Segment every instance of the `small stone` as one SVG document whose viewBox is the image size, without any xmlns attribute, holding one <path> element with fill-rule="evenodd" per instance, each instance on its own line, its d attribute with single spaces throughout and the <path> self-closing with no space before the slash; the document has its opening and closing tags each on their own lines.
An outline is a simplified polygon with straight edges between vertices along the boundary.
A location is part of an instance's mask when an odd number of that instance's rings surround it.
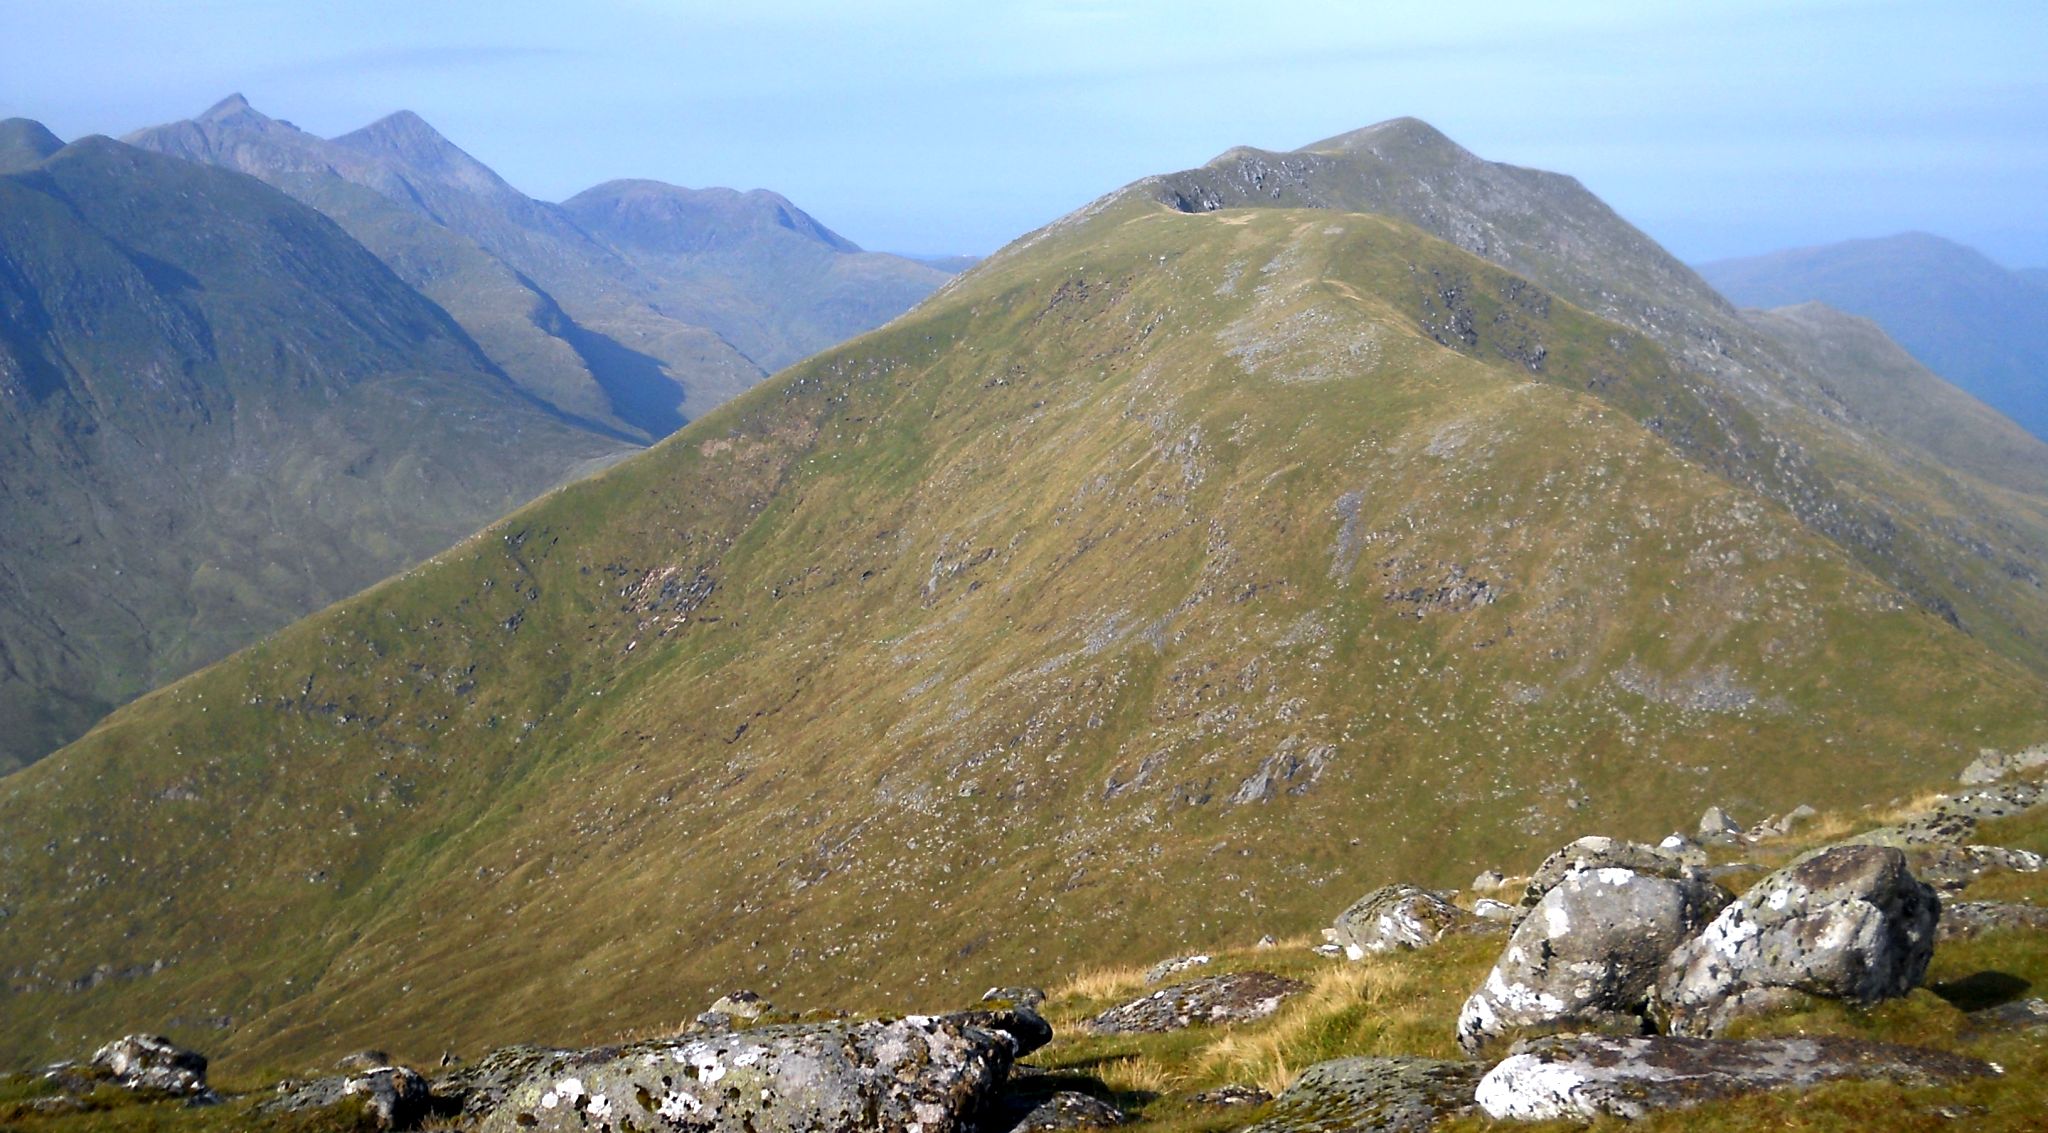
<svg viewBox="0 0 2048 1133">
<path fill-rule="evenodd" d="M 1725 810 L 1718 806 L 1711 806 L 1703 814 L 1698 827 L 1698 836 L 1703 841 L 1726 840 L 1740 835 L 1742 828 Z"/>
<path fill-rule="evenodd" d="M 982 1003 L 1001 1003 L 1033 1008 L 1041 1006 L 1046 998 L 1046 992 L 1041 988 L 1023 985 L 990 987 L 981 998 Z"/>
<path fill-rule="evenodd" d="M 1484 1064 L 1408 1057 L 1336 1059 L 1307 1067 L 1274 1102 L 1272 1113 L 1245 1133 L 1420 1133 L 1449 1118 L 1473 1112 L 1475 1089 L 1485 1070 Z"/>
<path fill-rule="evenodd" d="M 1219 1108 L 1252 1107 L 1265 1104 L 1273 1099 L 1273 1094 L 1258 1086 L 1243 1084 L 1229 1084 L 1189 1095 L 1188 1100 L 1191 1104 Z"/>
<path fill-rule="evenodd" d="M 1487 893 L 1497 891 L 1506 884 L 1506 880 L 1502 872 L 1496 869 L 1490 869 L 1477 874 L 1470 887 L 1474 893 Z"/>
</svg>

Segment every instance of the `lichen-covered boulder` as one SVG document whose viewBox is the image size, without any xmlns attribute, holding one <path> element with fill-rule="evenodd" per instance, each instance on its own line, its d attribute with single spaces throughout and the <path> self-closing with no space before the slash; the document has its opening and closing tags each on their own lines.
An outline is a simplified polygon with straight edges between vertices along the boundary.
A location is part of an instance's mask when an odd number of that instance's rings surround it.
<svg viewBox="0 0 2048 1133">
<path fill-rule="evenodd" d="M 1248 1084 L 1234 1083 L 1189 1094 L 1186 1099 L 1190 1104 L 1220 1109 L 1247 1108 L 1263 1105 L 1273 1100 L 1273 1095 L 1261 1087 Z"/>
<path fill-rule="evenodd" d="M 925 1133 L 964 1131 L 1002 1083 L 1014 1056 L 1009 1036 L 934 1017 L 911 1016 L 898 1020 L 781 1026 L 688 1039 L 663 1040 L 580 1052 L 554 1052 L 533 1062 L 530 1075 L 509 1090 L 479 1125 L 483 1133 L 547 1133 L 552 1130 L 607 1131 L 675 1127 L 710 1133 L 785 1133 L 823 1129 L 918 1129 Z"/>
<path fill-rule="evenodd" d="M 1909 868 L 1916 877 L 1942 891 L 1959 890 L 1989 874 L 2004 872 L 2040 872 L 2048 863 L 2041 855 L 2029 851 L 1999 846 L 1930 844 L 1904 847 Z"/>
<path fill-rule="evenodd" d="M 1578 839 L 1548 856 L 1531 876 L 1519 901 L 1524 915 L 1567 876 L 1584 871 L 1605 868 L 1620 868 L 1639 874 L 1676 880 L 1696 876 L 1698 862 L 1679 852 L 1603 836 L 1589 836 Z"/>
<path fill-rule="evenodd" d="M 202 1054 L 178 1047 L 164 1036 L 132 1034 L 105 1045 L 92 1055 L 91 1063 L 111 1075 L 115 1082 L 128 1089 L 157 1091 L 168 1094 L 190 1096 L 208 1094 L 206 1075 L 208 1061 Z"/>
<path fill-rule="evenodd" d="M 994 1000 L 976 1008 L 943 1016 L 943 1021 L 1000 1033 L 1011 1038 L 1013 1057 L 1021 1057 L 1042 1048 L 1051 1042 L 1054 1036 L 1053 1028 L 1032 1005 Z"/>
<path fill-rule="evenodd" d="M 1174 985 L 1102 1012 L 1091 1021 L 1090 1028 L 1097 1033 L 1157 1033 L 1199 1025 L 1220 1025 L 1270 1017 L 1287 997 L 1306 989 L 1305 983 L 1264 972 L 1248 971 L 1208 977 Z"/>
<path fill-rule="evenodd" d="M 981 998 L 981 1002 L 988 1004 L 1011 1004 L 1035 1009 L 1043 1004 L 1047 996 L 1042 988 L 1024 985 L 990 987 Z"/>
<path fill-rule="evenodd" d="M 515 1088 L 534 1076 L 546 1073 L 548 1067 L 565 1065 L 577 1052 L 529 1045 L 517 1045 L 492 1050 L 474 1062 L 459 1066 L 432 1081 L 429 1086 L 435 1097 L 445 1099 L 472 1123 L 498 1108 Z"/>
<path fill-rule="evenodd" d="M 1485 1074 L 1476 1091 L 1478 1105 L 1493 1119 L 1589 1121 L 1604 1116 L 1637 1119 L 1659 1110 L 1682 1109 L 1713 1100 L 1769 1089 L 1809 1086 L 1831 1080 L 1880 1078 L 1908 1085 L 1931 1085 L 1998 1073 L 1988 1062 L 1950 1053 L 1836 1037 L 1766 1039 L 1737 1041 L 1648 1036 L 1569 1035 L 1530 1040 Z"/>
<path fill-rule="evenodd" d="M 1674 950 L 1659 980 L 1658 998 L 1672 1034 L 1711 1036 L 1739 1015 L 1776 1009 L 1805 995 L 1867 1003 L 1904 994 L 1920 983 L 1932 954 L 1940 905 L 1933 889 L 1912 876 L 1900 849 L 1846 844 L 1817 851 L 1766 877 L 1724 910 L 1700 934 Z"/>
<path fill-rule="evenodd" d="M 980 1133 L 1054 1133 L 1064 1130 L 1113 1128 L 1126 1122 L 1126 1117 L 1117 1107 L 1097 1097 L 1076 1091 L 1062 1090 L 1045 1097 L 1012 1121 L 1007 1117 L 982 1123 Z"/>
<path fill-rule="evenodd" d="M 1204 966 L 1211 963 L 1212 957 L 1206 954 L 1196 954 L 1167 959 L 1152 966 L 1145 975 L 1145 983 L 1156 984 L 1196 967 Z"/>
<path fill-rule="evenodd" d="M 1331 941 L 1343 948 L 1347 957 L 1356 961 L 1367 955 L 1430 946 L 1447 934 L 1479 928 L 1483 922 L 1439 895 L 1412 885 L 1394 884 L 1373 891 L 1342 912 L 1332 926 Z"/>
<path fill-rule="evenodd" d="M 1458 1041 L 1471 1054 L 1513 1031 L 1562 1027 L 1641 1030 L 1657 976 L 1670 952 L 1709 921 L 1728 899 L 1724 891 L 1697 873 L 1670 878 L 1610 866 L 1571 872 L 1550 889 L 1516 929 L 1482 987 L 1465 1001 L 1458 1020 Z"/>
<path fill-rule="evenodd" d="M 1307 1067 L 1274 1102 L 1272 1113 L 1245 1133 L 1421 1133 L 1441 1121 L 1473 1111 L 1476 1086 L 1486 1068 L 1483 1064 L 1409 1057 L 1358 1057 L 1332 1060 Z"/>
</svg>

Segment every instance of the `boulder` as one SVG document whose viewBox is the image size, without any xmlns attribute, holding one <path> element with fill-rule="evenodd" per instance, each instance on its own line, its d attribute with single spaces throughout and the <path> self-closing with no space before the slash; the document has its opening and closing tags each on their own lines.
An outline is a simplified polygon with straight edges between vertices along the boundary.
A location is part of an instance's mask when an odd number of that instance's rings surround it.
<svg viewBox="0 0 2048 1133">
<path fill-rule="evenodd" d="M 296 1113 L 330 1109 L 358 1100 L 382 1131 L 415 1129 L 432 1111 L 433 1097 L 427 1079 L 409 1068 L 386 1065 L 364 1069 L 361 1073 L 306 1082 L 282 1082 L 275 1096 L 256 1103 L 256 1112 L 268 1114 Z M 342 1061 L 358 1063 L 369 1061 L 353 1055 Z"/>
<path fill-rule="evenodd" d="M 1043 989 L 1031 986 L 1019 985 L 991 987 L 983 995 L 980 1001 L 986 1004 L 1000 1004 L 1036 1008 L 1042 1005 L 1047 997 Z"/>
<path fill-rule="evenodd" d="M 773 1004 L 757 993 L 744 989 L 723 995 L 695 1019 L 696 1026 L 709 1030 L 727 1030 L 758 1021 L 773 1011 Z"/>
<path fill-rule="evenodd" d="M 1477 1104 L 1493 1119 L 1589 1121 L 1604 1116 L 1631 1119 L 1761 1090 L 1807 1086 L 1839 1079 L 1881 1078 L 1907 1085 L 1932 1085 L 1999 1073 L 1991 1064 L 1957 1054 L 1836 1037 L 1793 1038 L 1734 1041 L 1655 1036 L 1570 1035 L 1543 1038 L 1520 1044 L 1512 1054 L 1485 1074 L 1476 1091 Z"/>
<path fill-rule="evenodd" d="M 132 1090 L 144 1090 L 184 1096 L 210 1095 L 206 1079 L 208 1060 L 199 1053 L 181 1048 L 162 1036 L 131 1034 L 101 1047 L 92 1057 L 91 1064 L 109 1074 L 117 1084 Z"/>
<path fill-rule="evenodd" d="M 798 1130 L 873 1128 L 953 1133 L 971 1128 L 971 1116 L 993 1098 L 1011 1065 L 1013 1044 L 1007 1036 L 938 1018 L 914 1016 L 894 1020 L 777 1026 L 691 1039 L 671 1039 L 577 1052 L 555 1052 L 530 1064 L 528 1075 L 505 1093 L 478 1126 L 485 1133 L 546 1133 L 551 1130 L 621 1131 L 629 1127 L 681 1127 L 708 1133 L 793 1133 Z"/>
<path fill-rule="evenodd" d="M 1943 905 L 1936 931 L 1936 941 L 1970 938 L 1986 932 L 2010 930 L 2048 932 L 2048 907 L 2017 903 L 1995 902 L 1954 902 Z"/>
<path fill-rule="evenodd" d="M 1482 898 L 1474 903 L 1473 914 L 1483 920 L 1498 924 L 1510 924 L 1516 920 L 1518 915 L 1518 908 L 1492 898 Z"/>
<path fill-rule="evenodd" d="M 1264 972 L 1248 971 L 1208 977 L 1175 985 L 1102 1012 L 1089 1023 L 1093 1032 L 1101 1034 L 1166 1032 L 1196 1025 L 1236 1023 L 1264 1018 L 1273 1014 L 1287 997 L 1306 989 L 1305 983 Z"/>
<path fill-rule="evenodd" d="M 1801 994 L 1866 1003 L 1904 994 L 1920 983 L 1932 954 L 1940 903 L 1932 888 L 1912 877 L 1900 849 L 1846 844 L 1817 851 L 1764 878 L 1670 956 L 1659 981 L 1658 999 L 1672 1034 L 1711 1036 L 1738 1015 L 1779 1008 Z"/>
<path fill-rule="evenodd" d="M 1088 1094 L 1064 1089 L 1039 1101 L 1013 1121 L 1005 1117 L 982 1121 L 980 1133 L 1050 1133 L 1061 1130 L 1113 1128 L 1126 1122 L 1125 1115 L 1114 1105 Z"/>
<path fill-rule="evenodd" d="M 1156 984 L 1196 967 L 1208 965 L 1212 958 L 1205 954 L 1197 954 L 1169 959 L 1158 963 L 1148 970 L 1144 978 L 1146 983 Z"/>
<path fill-rule="evenodd" d="M 2039 872 L 2045 865 L 2041 855 L 2028 851 L 1998 846 L 1934 844 L 1906 847 L 1909 869 L 1920 879 L 1942 891 L 1959 890 L 1988 874 L 2002 872 Z"/>
<path fill-rule="evenodd" d="M 574 1051 L 528 1045 L 516 1045 L 491 1051 L 473 1063 L 459 1066 L 430 1082 L 430 1089 L 435 1097 L 445 1099 L 472 1123 L 498 1108 L 516 1087 L 530 1078 L 548 1072 L 548 1068 L 566 1066 L 575 1055 Z"/>
<path fill-rule="evenodd" d="M 978 1028 L 1007 1036 L 1011 1040 L 1013 1058 L 1020 1057 L 1042 1048 L 1051 1042 L 1054 1036 L 1053 1028 L 1034 1007 L 1018 1003 L 998 1000 L 985 1002 L 985 1006 L 943 1016 L 942 1020 L 962 1026 Z"/>
<path fill-rule="evenodd" d="M 1472 883 L 1470 888 L 1476 893 L 1490 893 L 1498 890 L 1506 884 L 1506 878 L 1499 870 L 1489 869 L 1478 874 Z"/>
<path fill-rule="evenodd" d="M 1991 783 L 2011 775 L 2018 774 L 2048 765 L 2048 743 L 2016 752 L 2004 753 L 1991 749 L 1982 749 L 1978 757 L 1964 769 L 1959 778 L 1962 785 L 1971 786 Z"/>
<path fill-rule="evenodd" d="M 1533 909 L 1546 893 L 1569 875 L 1582 871 L 1603 868 L 1618 868 L 1649 876 L 1678 879 L 1696 876 L 1696 863 L 1684 854 L 1642 844 L 1601 836 L 1589 836 L 1578 839 L 1548 856 L 1531 876 L 1524 890 L 1520 903 L 1523 910 Z"/>
<path fill-rule="evenodd" d="M 1449 933 L 1477 928 L 1477 919 L 1438 894 L 1410 885 L 1396 884 L 1380 888 L 1360 899 L 1338 916 L 1332 927 L 1332 941 L 1343 948 L 1347 957 L 1356 960 L 1370 954 L 1427 947 Z"/>
<path fill-rule="evenodd" d="M 1315 1064 L 1305 1069 L 1274 1102 L 1272 1113 L 1245 1133 L 1421 1133 L 1442 1120 L 1474 1111 L 1474 1091 L 1485 1070 L 1484 1064 L 1409 1057 L 1352 1057 Z"/>
<path fill-rule="evenodd" d="M 1609 866 L 1571 872 L 1549 890 L 1515 930 L 1482 987 L 1465 1002 L 1458 1020 L 1458 1043 L 1471 1054 L 1512 1031 L 1563 1026 L 1641 1031 L 1656 979 L 1668 954 L 1716 914 L 1729 898 L 1725 892 L 1695 872 L 1672 878 Z"/>
<path fill-rule="evenodd" d="M 1698 836 L 1701 841 L 1715 841 L 1726 840 L 1739 836 L 1742 831 L 1741 826 L 1724 810 L 1718 806 L 1710 806 L 1703 814 L 1698 827 Z"/>
</svg>

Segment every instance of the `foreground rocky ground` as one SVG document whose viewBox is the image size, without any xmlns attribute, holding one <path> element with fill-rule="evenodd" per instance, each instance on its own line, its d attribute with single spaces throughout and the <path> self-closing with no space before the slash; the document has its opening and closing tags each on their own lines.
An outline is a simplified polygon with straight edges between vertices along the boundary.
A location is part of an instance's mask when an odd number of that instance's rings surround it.
<svg viewBox="0 0 2048 1133">
<path fill-rule="evenodd" d="M 1336 913 L 1324 941 L 1276 941 L 1167 959 L 1149 968 L 1084 972 L 1055 988 L 1000 987 L 953 1011 L 878 1020 L 785 1015 L 751 992 L 729 994 L 676 1032 L 594 1049 L 511 1048 L 417 1067 L 372 1050 L 296 1078 L 210 1081 L 207 1059 L 162 1037 L 129 1035 L 76 1062 L 0 1078 L 0 1129 L 147 1129 L 752 1130 L 1010 1131 L 1114 1127 L 1312 1133 L 1629 1125 L 1648 1129 L 2043 1129 L 2048 1112 L 2048 792 L 2040 760 L 2009 757 L 1973 765 L 1959 791 L 1860 815 L 1820 815 L 1799 807 L 1747 830 L 1717 810 L 1655 847 L 1590 835 L 1556 851 L 1513 880 L 1490 868 L 1459 894 L 1393 884 Z"/>
</svg>

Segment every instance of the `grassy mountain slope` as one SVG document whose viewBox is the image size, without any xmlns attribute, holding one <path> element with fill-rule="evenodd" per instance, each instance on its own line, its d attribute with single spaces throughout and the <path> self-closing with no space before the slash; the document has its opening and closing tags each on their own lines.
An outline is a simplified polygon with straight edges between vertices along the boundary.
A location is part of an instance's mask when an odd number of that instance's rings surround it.
<svg viewBox="0 0 2048 1133">
<path fill-rule="evenodd" d="M 2047 624 L 2048 512 L 2038 497 L 1984 499 L 1972 485 L 1959 496 L 1952 471 L 1901 455 L 1887 437 L 1838 426 L 1864 418 L 1858 406 L 1842 399 L 1850 384 L 1810 370 L 1793 352 L 1754 328 L 1702 280 L 1569 177 L 1484 161 L 1418 120 L 1398 119 L 1286 153 L 1234 149 L 1201 168 L 1140 181 L 1122 193 L 1193 213 L 1233 205 L 1297 205 L 1395 215 L 1507 268 L 1591 312 L 1641 332 L 1669 352 L 1686 401 L 1719 426 L 1699 432 L 1652 420 L 1683 452 L 1779 502 L 1928 609 L 2048 674 L 2048 644 L 2036 627 Z M 1455 312 L 1457 288 L 1447 285 L 1439 299 L 1446 320 L 1431 332 L 1442 341 L 1469 333 Z M 1734 412 L 1747 417 L 1755 427 L 1729 428 Z"/>
<path fill-rule="evenodd" d="M 0 119 L 0 173 L 17 172 L 34 166 L 62 148 L 63 142 L 40 123 L 22 118 Z"/>
<path fill-rule="evenodd" d="M 1946 466 L 2018 492 L 2048 497 L 2048 445 L 2003 415 L 1922 366 L 1875 323 L 1814 301 L 1772 310 L 1748 312 L 1744 317 L 1796 355 L 1808 370 L 1826 377 L 1863 423 L 1885 435 L 1918 446 Z"/>
<path fill-rule="evenodd" d="M 1875 321 L 1924 364 L 2014 420 L 2038 437 L 2048 439 L 2048 293 L 2021 273 L 2010 271 L 1971 249 L 1926 233 L 1910 233 L 1705 264 L 1699 270 L 1730 298 L 1749 306 L 1774 307 L 1816 300 Z"/>
<path fill-rule="evenodd" d="M 867 252 L 828 229 L 780 195 L 761 190 L 741 193 L 728 189 L 689 190 L 653 181 L 614 181 L 592 188 L 563 203 L 563 209 L 583 227 L 657 279 L 663 308 L 716 330 L 762 366 L 774 371 L 880 324 L 917 303 L 949 278 L 948 272 L 898 256 Z"/>
<path fill-rule="evenodd" d="M 437 559 L 131 706 L 58 758 L 0 782 L 0 903 L 6 1058 L 39 1058 L 122 1028 L 164 1026 L 248 1064 L 376 1043 L 411 1052 L 513 1039 L 573 1040 L 675 1021 L 714 988 L 744 982 L 789 1005 L 895 1006 L 1266 931 L 1305 932 L 1366 887 L 1395 879 L 1445 883 L 1473 860 L 1515 860 L 1586 829 L 1656 837 L 1714 801 L 1750 810 L 1865 801 L 1948 777 L 1982 745 L 2017 746 L 2048 734 L 2048 685 L 2025 651 L 1938 618 L 1766 490 L 1790 457 L 1746 467 L 1768 423 L 1686 372 L 1658 343 L 1395 219 L 1285 207 L 1184 212 L 1122 192 L 994 257 L 906 318 L 791 369 L 642 456 L 539 502 Z"/>
<path fill-rule="evenodd" d="M 488 519 L 629 446 L 577 427 L 506 383 L 451 321 L 325 218 L 251 179 L 92 138 L 63 149 L 36 167 L 0 178 L 0 524 L 9 534 L 0 558 L 0 771 L 42 755 L 79 734 L 111 706 L 184 673 L 452 542 Z"/>
</svg>

